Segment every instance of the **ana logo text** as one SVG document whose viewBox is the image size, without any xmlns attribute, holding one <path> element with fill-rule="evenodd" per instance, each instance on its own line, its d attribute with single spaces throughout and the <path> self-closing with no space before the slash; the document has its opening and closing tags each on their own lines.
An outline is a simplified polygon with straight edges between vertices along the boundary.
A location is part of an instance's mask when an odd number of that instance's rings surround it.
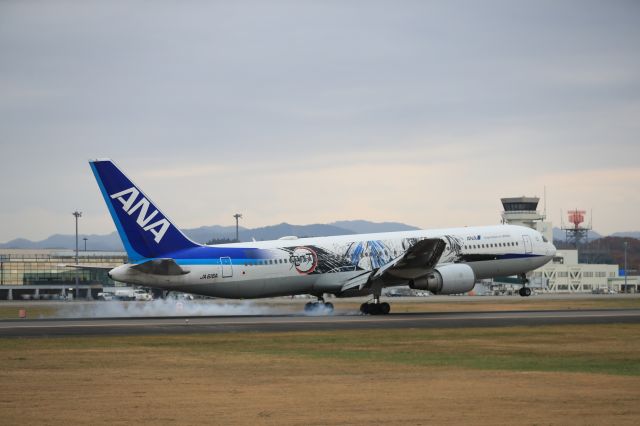
<svg viewBox="0 0 640 426">
<path fill-rule="evenodd" d="M 111 195 L 111 199 L 118 199 L 123 205 L 123 210 L 130 215 L 138 210 L 137 223 L 145 231 L 150 231 L 154 236 L 155 243 L 160 243 L 170 225 L 167 219 L 162 218 L 152 223 L 150 223 L 159 212 L 155 209 L 148 215 L 150 203 L 144 196 L 137 200 L 140 193 L 134 186 L 130 188 Z"/>
</svg>

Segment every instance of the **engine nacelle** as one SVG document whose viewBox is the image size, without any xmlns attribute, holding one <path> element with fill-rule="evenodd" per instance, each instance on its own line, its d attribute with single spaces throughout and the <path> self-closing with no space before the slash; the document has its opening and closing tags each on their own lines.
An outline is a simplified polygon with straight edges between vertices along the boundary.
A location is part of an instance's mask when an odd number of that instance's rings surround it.
<svg viewBox="0 0 640 426">
<path fill-rule="evenodd" d="M 472 290 L 475 284 L 475 275 L 471 267 L 466 264 L 449 264 L 437 268 L 425 276 L 414 280 L 410 284 L 411 289 L 427 290 L 435 294 L 451 294 L 464 293 Z"/>
</svg>

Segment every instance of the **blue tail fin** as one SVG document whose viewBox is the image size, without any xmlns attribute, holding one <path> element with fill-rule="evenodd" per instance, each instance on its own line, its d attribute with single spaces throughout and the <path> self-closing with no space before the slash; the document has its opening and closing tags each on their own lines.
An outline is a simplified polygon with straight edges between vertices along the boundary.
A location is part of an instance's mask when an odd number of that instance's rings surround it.
<svg viewBox="0 0 640 426">
<path fill-rule="evenodd" d="M 147 258 L 166 257 L 172 257 L 175 252 L 200 246 L 190 240 L 177 228 L 170 221 L 138 187 L 110 160 L 89 161 L 92 169 L 131 262 Z"/>
</svg>

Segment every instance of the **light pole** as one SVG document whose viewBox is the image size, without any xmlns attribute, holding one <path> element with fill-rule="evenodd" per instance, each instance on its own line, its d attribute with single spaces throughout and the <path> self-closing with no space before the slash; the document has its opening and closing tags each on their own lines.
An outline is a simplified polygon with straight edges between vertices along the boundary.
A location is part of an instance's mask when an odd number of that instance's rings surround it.
<svg viewBox="0 0 640 426">
<path fill-rule="evenodd" d="M 84 242 L 84 250 L 86 253 L 87 249 L 87 242 L 88 238 L 86 237 L 83 238 Z"/>
<path fill-rule="evenodd" d="M 236 242 L 239 242 L 239 219 L 242 218 L 242 214 L 237 213 L 232 216 L 236 219 Z"/>
<path fill-rule="evenodd" d="M 625 292 L 629 291 L 628 290 L 627 283 L 627 253 L 628 241 L 624 241 L 624 278 Z"/>
<path fill-rule="evenodd" d="M 77 210 L 72 213 L 75 218 L 75 264 L 78 265 L 78 220 L 83 214 Z M 78 271 L 76 268 L 75 275 L 75 296 L 76 300 L 79 296 L 78 281 Z"/>
</svg>

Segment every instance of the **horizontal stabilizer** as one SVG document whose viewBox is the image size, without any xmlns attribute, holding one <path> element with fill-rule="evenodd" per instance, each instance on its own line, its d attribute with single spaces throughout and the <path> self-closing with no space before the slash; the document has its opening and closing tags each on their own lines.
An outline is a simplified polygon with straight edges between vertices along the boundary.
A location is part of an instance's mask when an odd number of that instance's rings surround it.
<svg viewBox="0 0 640 426">
<path fill-rule="evenodd" d="M 173 276 L 189 274 L 190 273 L 181 267 L 172 259 L 166 258 L 164 259 L 155 259 L 131 266 L 131 268 L 143 273 L 157 275 Z"/>
<path fill-rule="evenodd" d="M 73 264 L 58 264 L 57 266 L 61 267 L 78 269 L 83 270 L 101 270 L 108 271 L 114 268 L 112 267 L 114 266 L 93 265 Z"/>
</svg>

